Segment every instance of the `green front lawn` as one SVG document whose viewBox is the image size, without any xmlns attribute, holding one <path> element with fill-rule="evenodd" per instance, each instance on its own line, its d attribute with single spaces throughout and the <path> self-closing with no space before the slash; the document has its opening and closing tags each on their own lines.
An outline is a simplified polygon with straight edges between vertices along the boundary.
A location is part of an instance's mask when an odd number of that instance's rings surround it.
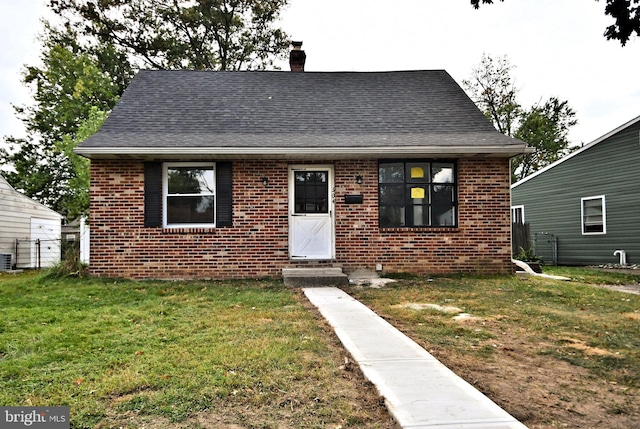
<svg viewBox="0 0 640 429">
<path fill-rule="evenodd" d="M 332 333 L 305 304 L 298 291 L 284 287 L 280 281 L 174 282 L 144 282 L 74 279 L 44 279 L 36 273 L 0 276 L 0 406 L 66 405 L 70 407 L 73 428 L 113 427 L 228 427 L 232 424 L 258 428 L 301 427 L 392 427 L 391 419 L 371 388 L 358 375 L 344 370 L 344 355 Z"/>
</svg>

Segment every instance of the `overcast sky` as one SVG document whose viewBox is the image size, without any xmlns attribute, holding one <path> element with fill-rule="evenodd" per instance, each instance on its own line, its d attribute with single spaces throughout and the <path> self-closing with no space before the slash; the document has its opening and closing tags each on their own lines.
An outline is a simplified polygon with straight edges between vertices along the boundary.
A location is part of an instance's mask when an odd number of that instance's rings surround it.
<svg viewBox="0 0 640 429">
<path fill-rule="evenodd" d="M 374 71 L 446 69 L 458 83 L 470 77 L 471 70 L 479 64 L 483 53 L 493 56 L 507 55 L 515 69 L 512 73 L 519 91 L 519 100 L 526 107 L 554 96 L 567 101 L 576 112 L 579 123 L 569 136 L 574 144 L 587 143 L 640 115 L 640 39 L 636 38 L 623 47 L 616 41 L 607 41 L 602 35 L 611 18 L 604 16 L 605 0 L 510 0 L 474 10 L 468 0 L 292 0 L 283 14 L 281 27 L 295 40 L 301 40 L 307 55 L 306 71 Z M 21 123 L 16 120 L 11 105 L 30 103 L 30 93 L 20 83 L 22 66 L 38 62 L 39 44 L 36 38 L 42 27 L 39 20 L 46 13 L 45 0 L 0 0 L 0 34 L 2 42 L 0 53 L 0 135 L 24 135 Z M 281 62 L 282 70 L 288 70 L 288 63 Z"/>
</svg>

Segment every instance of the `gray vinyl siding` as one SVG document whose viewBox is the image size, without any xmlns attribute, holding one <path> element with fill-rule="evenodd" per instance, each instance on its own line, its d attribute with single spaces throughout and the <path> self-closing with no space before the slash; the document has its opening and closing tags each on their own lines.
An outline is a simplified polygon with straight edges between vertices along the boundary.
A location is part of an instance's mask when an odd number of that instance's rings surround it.
<svg viewBox="0 0 640 429">
<path fill-rule="evenodd" d="M 12 254 L 13 263 L 16 263 L 16 240 L 20 240 L 17 264 L 18 268 L 28 268 L 35 267 L 36 262 L 32 260 L 30 245 L 32 219 L 42 220 L 57 224 L 56 238 L 60 239 L 60 225 L 61 215 L 50 209 L 14 190 L 4 178 L 0 177 L 0 198 L 2 202 L 0 206 L 0 254 Z M 59 250 L 59 242 L 56 246 Z"/>
<path fill-rule="evenodd" d="M 563 265 L 586 265 L 618 262 L 619 258 L 612 253 L 619 248 L 626 251 L 628 264 L 640 263 L 640 121 L 630 126 L 533 178 L 512 188 L 512 205 L 524 205 L 525 221 L 531 224 L 531 234 L 546 232 L 558 237 L 558 264 Z M 605 195 L 606 213 L 606 235 L 582 235 L 581 198 Z M 547 260 L 551 260 L 550 247 L 543 241 L 539 246 L 540 256 Z"/>
</svg>

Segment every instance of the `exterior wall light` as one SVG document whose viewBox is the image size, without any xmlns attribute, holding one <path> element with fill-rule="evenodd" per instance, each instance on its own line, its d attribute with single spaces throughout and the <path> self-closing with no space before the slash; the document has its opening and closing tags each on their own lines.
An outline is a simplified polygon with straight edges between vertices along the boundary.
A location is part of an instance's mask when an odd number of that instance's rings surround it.
<svg viewBox="0 0 640 429">
<path fill-rule="evenodd" d="M 362 184 L 363 182 L 363 177 L 361 175 L 357 175 L 356 178 L 356 183 L 358 184 Z"/>
<path fill-rule="evenodd" d="M 269 182 L 268 178 L 266 176 L 261 178 L 262 184 L 263 184 L 265 188 L 266 187 L 268 186 Z"/>
</svg>

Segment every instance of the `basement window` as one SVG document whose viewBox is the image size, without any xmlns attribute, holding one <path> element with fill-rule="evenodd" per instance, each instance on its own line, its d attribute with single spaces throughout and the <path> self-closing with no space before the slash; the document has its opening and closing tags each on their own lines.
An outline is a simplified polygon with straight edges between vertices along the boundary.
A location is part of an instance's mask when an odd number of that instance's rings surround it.
<svg viewBox="0 0 640 429">
<path fill-rule="evenodd" d="M 582 231 L 582 235 L 601 234 L 606 234 L 606 212 L 605 195 L 600 196 L 586 197 L 581 199 Z"/>
</svg>

